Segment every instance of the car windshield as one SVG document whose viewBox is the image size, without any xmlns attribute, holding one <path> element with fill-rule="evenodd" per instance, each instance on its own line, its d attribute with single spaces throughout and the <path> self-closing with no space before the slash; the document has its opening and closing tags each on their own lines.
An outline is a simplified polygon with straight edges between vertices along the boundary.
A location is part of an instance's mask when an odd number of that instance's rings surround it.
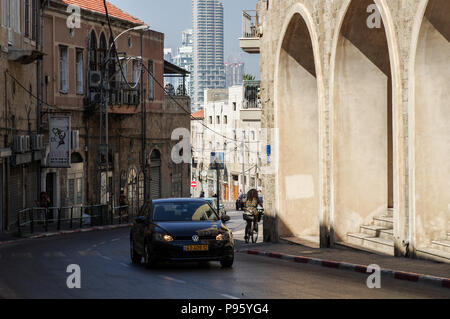
<svg viewBox="0 0 450 319">
<path fill-rule="evenodd" d="M 154 204 L 153 213 L 153 221 L 161 222 L 168 221 L 217 221 L 218 217 L 212 208 L 207 203 L 201 202 L 170 202 L 166 203 L 162 203 Z"/>
</svg>

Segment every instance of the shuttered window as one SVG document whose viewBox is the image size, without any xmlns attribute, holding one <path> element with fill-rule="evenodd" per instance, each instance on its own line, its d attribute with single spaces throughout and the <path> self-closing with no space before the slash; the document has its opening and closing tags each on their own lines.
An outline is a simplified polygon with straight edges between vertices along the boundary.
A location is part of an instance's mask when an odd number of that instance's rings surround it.
<svg viewBox="0 0 450 319">
<path fill-rule="evenodd" d="M 153 61 L 149 61 L 148 64 L 149 77 L 148 78 L 148 96 L 149 100 L 154 100 L 154 78 L 153 80 L 154 72 L 154 68 Z"/>
<path fill-rule="evenodd" d="M 1 6 L 2 12 L 2 26 L 14 30 L 16 33 L 20 33 L 21 19 L 21 11 L 20 0 L 2 0 Z"/>
<path fill-rule="evenodd" d="M 76 53 L 76 93 L 79 94 L 83 94 L 84 92 L 84 55 L 83 50 L 77 48 Z"/>
<path fill-rule="evenodd" d="M 64 46 L 60 46 L 59 49 L 59 67 L 60 87 L 60 92 L 63 93 L 68 93 L 68 48 Z"/>
</svg>

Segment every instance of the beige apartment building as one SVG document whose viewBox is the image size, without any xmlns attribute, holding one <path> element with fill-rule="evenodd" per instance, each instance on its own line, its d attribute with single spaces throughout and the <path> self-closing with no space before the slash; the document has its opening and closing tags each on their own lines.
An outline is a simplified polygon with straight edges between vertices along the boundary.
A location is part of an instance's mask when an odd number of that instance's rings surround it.
<svg viewBox="0 0 450 319">
<path fill-rule="evenodd" d="M 276 240 L 280 237 L 294 237 L 318 243 L 323 247 L 342 244 L 392 255 L 438 259 L 446 262 L 450 261 L 450 93 L 450 2 L 446 0 L 274 0 L 258 2 L 258 14 L 250 25 L 250 16 L 244 16 L 244 28 L 248 29 L 240 40 L 242 49 L 250 53 L 261 53 L 263 127 L 274 128 L 276 142 L 274 147 L 275 169 L 263 178 L 266 212 L 264 235 L 266 241 Z"/>
</svg>

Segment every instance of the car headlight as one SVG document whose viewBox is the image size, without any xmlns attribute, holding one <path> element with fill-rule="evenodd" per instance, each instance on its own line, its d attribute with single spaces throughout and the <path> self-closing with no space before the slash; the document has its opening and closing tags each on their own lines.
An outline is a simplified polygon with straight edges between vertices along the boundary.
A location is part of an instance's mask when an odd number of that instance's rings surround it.
<svg viewBox="0 0 450 319">
<path fill-rule="evenodd" d="M 224 238 L 223 234 L 218 234 L 216 237 L 216 241 L 223 241 L 224 239 Z"/>
<path fill-rule="evenodd" d="M 155 233 L 154 238 L 159 241 L 170 242 L 172 242 L 174 240 L 172 236 L 167 234 L 163 234 L 165 235 L 159 233 Z"/>
</svg>

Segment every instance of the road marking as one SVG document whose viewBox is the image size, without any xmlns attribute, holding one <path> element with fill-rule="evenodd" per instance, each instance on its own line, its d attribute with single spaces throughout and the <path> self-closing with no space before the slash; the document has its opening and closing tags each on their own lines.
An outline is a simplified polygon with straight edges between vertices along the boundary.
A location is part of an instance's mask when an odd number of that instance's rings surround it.
<svg viewBox="0 0 450 319">
<path fill-rule="evenodd" d="M 102 242 L 98 245 L 103 245 L 107 242 Z"/>
<path fill-rule="evenodd" d="M 177 283 L 186 284 L 186 282 L 181 280 L 180 280 L 170 277 L 162 275 L 158 276 L 166 280 L 172 281 Z"/>
<path fill-rule="evenodd" d="M 121 239 L 119 238 L 115 238 L 117 239 L 112 239 L 111 242 L 119 241 Z"/>
<path fill-rule="evenodd" d="M 112 261 L 111 260 L 113 259 L 107 256 L 101 255 L 100 256 L 100 257 L 106 260 Z"/>
<path fill-rule="evenodd" d="M 226 294 L 219 294 L 222 296 L 229 299 L 236 299 L 234 300 L 239 299 L 241 298 L 236 297 Z"/>
<path fill-rule="evenodd" d="M 98 253 L 94 251 L 93 251 L 89 249 L 88 250 L 82 251 L 78 251 L 78 253 L 82 256 L 90 256 L 95 255 Z"/>
<path fill-rule="evenodd" d="M 125 267 L 130 267 L 130 265 L 123 263 L 121 263 L 119 264 Z"/>
</svg>

